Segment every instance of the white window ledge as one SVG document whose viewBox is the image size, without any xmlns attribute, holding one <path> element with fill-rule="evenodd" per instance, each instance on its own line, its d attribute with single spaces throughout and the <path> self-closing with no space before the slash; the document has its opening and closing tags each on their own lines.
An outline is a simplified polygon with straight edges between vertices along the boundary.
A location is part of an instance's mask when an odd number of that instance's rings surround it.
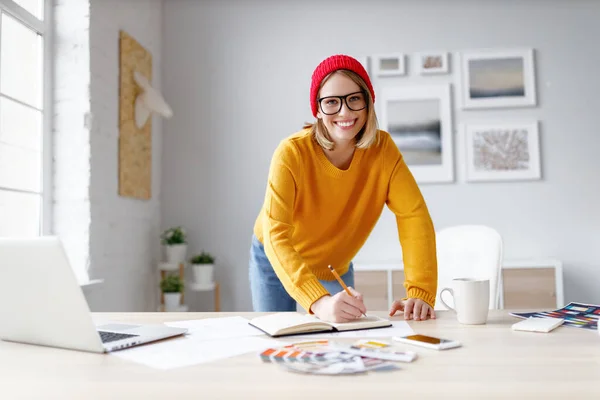
<svg viewBox="0 0 600 400">
<path fill-rule="evenodd" d="M 86 282 L 80 282 L 79 284 L 85 295 L 86 294 L 87 294 L 100 287 L 101 287 L 105 280 L 101 279 L 93 279 L 95 280 L 90 280 Z"/>
</svg>

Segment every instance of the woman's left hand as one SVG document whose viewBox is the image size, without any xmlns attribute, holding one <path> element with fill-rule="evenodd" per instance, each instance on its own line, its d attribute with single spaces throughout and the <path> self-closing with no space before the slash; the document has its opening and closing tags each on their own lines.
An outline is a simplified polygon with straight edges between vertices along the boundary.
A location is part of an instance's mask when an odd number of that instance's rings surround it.
<svg viewBox="0 0 600 400">
<path fill-rule="evenodd" d="M 392 316 L 398 311 L 403 312 L 404 314 L 404 319 L 407 320 L 413 319 L 416 320 L 427 320 L 430 316 L 433 320 L 436 318 L 434 309 L 421 299 L 410 298 L 406 300 L 394 301 L 390 310 L 389 315 Z"/>
</svg>

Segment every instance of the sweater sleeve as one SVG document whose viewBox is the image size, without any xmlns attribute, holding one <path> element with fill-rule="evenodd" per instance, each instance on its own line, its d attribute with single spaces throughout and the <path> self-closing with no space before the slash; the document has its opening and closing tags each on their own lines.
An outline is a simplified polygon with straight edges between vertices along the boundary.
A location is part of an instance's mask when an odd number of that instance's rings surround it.
<svg viewBox="0 0 600 400">
<path fill-rule="evenodd" d="M 270 168 L 264 207 L 263 230 L 265 252 L 275 272 L 286 290 L 307 312 L 312 313 L 310 308 L 315 301 L 329 293 L 323 286 L 312 272 L 307 264 L 293 246 L 292 237 L 294 231 L 293 220 L 294 205 L 297 189 L 297 182 L 302 169 L 292 155 L 292 150 L 286 146 L 280 146 L 276 151 L 273 157 Z"/>
<path fill-rule="evenodd" d="M 414 178 L 396 147 L 398 154 L 391 175 L 388 191 L 387 204 L 389 208 L 396 216 L 399 239 L 402 247 L 405 278 L 404 284 L 407 294 L 407 298 L 420 298 L 434 308 L 437 290 L 437 263 L 435 233 L 434 226 L 424 199 Z"/>
</svg>

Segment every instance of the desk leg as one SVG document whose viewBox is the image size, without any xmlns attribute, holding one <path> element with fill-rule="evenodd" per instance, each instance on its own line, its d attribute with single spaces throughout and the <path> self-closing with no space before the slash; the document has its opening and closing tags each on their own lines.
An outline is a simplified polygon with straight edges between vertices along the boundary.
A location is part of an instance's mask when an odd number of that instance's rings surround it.
<svg viewBox="0 0 600 400">
<path fill-rule="evenodd" d="M 215 312 L 220 312 L 220 288 L 219 283 L 216 283 L 215 285 L 214 294 L 215 296 L 214 300 Z"/>
</svg>

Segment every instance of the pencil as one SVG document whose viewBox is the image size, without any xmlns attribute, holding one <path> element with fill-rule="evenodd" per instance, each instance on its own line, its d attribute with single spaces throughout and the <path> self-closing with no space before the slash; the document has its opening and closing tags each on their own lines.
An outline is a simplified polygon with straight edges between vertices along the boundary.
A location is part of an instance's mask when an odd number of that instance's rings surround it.
<svg viewBox="0 0 600 400">
<path fill-rule="evenodd" d="M 354 296 L 336 271 L 333 269 L 331 265 L 328 265 L 329 270 L 330 270 L 336 279 L 349 296 L 354 297 Z M 367 317 L 366 314 L 363 313 L 363 316 Z"/>
</svg>

